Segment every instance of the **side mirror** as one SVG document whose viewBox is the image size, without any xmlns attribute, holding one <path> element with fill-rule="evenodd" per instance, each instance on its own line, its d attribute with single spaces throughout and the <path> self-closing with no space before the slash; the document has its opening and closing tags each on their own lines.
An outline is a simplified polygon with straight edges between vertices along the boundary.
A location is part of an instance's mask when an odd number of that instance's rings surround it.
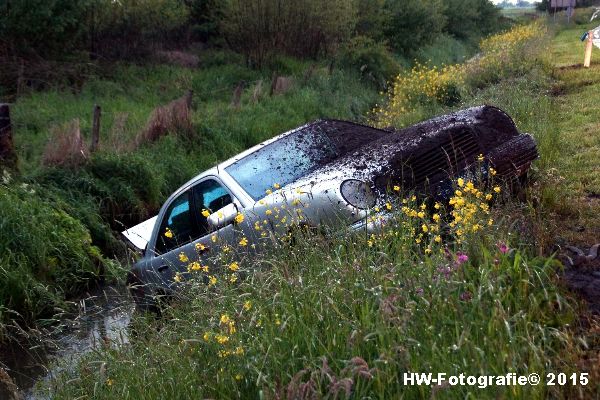
<svg viewBox="0 0 600 400">
<path fill-rule="evenodd" d="M 209 226 L 214 229 L 218 229 L 228 225 L 233 222 L 238 213 L 238 209 L 235 203 L 230 203 L 230 204 L 211 214 L 207 219 Z"/>
</svg>

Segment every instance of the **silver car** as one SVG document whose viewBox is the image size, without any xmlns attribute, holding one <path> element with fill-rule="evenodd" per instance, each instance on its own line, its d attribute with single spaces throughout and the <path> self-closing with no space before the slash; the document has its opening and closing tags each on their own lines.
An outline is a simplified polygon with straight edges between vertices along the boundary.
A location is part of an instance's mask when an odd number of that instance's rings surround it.
<svg viewBox="0 0 600 400">
<path fill-rule="evenodd" d="M 496 107 L 483 106 L 436 118 L 400 131 L 378 129 L 346 121 L 320 120 L 303 126 L 264 142 L 200 174 L 185 184 L 169 197 L 157 216 L 122 233 L 143 252 L 143 256 L 133 267 L 128 279 L 136 300 L 169 293 L 194 270 L 214 271 L 224 267 L 222 256 L 232 248 L 243 249 L 242 253 L 254 253 L 301 227 L 315 228 L 344 227 L 355 230 L 374 231 L 388 216 L 383 212 L 386 194 L 392 185 L 442 198 L 451 188 L 450 178 L 467 173 L 476 160 L 485 155 L 484 171 L 493 165 L 499 175 L 513 180 L 525 174 L 530 164 L 537 156 L 536 145 L 530 135 L 519 133 L 510 117 Z"/>
</svg>

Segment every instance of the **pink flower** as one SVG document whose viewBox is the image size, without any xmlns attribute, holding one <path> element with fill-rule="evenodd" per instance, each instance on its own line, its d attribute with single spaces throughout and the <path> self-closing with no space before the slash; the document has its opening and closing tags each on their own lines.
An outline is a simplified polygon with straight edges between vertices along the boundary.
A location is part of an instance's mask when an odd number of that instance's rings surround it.
<svg viewBox="0 0 600 400">
<path fill-rule="evenodd" d="M 461 293 L 459 298 L 460 298 L 461 301 L 465 301 L 467 302 L 471 300 L 472 298 L 472 294 L 470 291 L 466 291 L 462 293 Z"/>
<path fill-rule="evenodd" d="M 498 248 L 501 253 L 504 254 L 508 253 L 509 249 L 510 250 L 508 246 L 503 242 L 498 242 L 497 245 Z"/>
<path fill-rule="evenodd" d="M 468 255 L 461 252 L 459 252 L 455 255 L 457 256 L 456 263 L 458 267 L 468 261 L 469 258 Z"/>
</svg>

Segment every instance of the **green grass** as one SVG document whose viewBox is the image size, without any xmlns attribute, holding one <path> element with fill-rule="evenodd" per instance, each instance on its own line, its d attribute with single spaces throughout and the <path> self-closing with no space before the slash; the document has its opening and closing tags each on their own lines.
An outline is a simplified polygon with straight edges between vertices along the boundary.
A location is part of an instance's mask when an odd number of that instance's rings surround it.
<svg viewBox="0 0 600 400">
<path fill-rule="evenodd" d="M 559 136 L 554 166 L 554 188 L 564 200 L 563 206 L 556 209 L 557 214 L 553 219 L 563 240 L 589 245 L 596 241 L 600 233 L 600 223 L 597 217 L 600 208 L 600 204 L 595 196 L 600 195 L 600 135 L 598 131 L 600 118 L 600 109 L 594 105 L 600 100 L 600 51 L 595 47 L 593 51 L 591 68 L 583 69 L 584 43 L 579 40 L 582 33 L 597 24 L 591 23 L 586 24 L 564 28 L 558 32 L 551 44 L 550 53 L 556 67 L 553 74 L 555 81 L 552 91 L 553 120 Z"/>
<path fill-rule="evenodd" d="M 279 245 L 266 258 L 254 261 L 245 260 L 240 265 L 251 274 L 241 284 L 227 284 L 227 276 L 218 275 L 220 281 L 212 288 L 193 280 L 183 294 L 187 301 L 167 309 L 161 320 L 138 317 L 132 327 L 135 336 L 127 347 L 110 349 L 86 357 L 75 371 L 63 374 L 46 389 L 56 400 L 91 396 L 98 399 L 235 398 L 297 398 L 304 388 L 326 398 L 430 398 L 431 387 L 407 387 L 402 384 L 402 373 L 409 371 L 472 375 L 560 371 L 571 372 L 572 359 L 558 359 L 555 355 L 575 349 L 574 339 L 563 331 L 564 325 L 574 323 L 573 309 L 558 291 L 553 279 L 557 271 L 551 260 L 531 258 L 519 248 L 503 255 L 495 244 L 501 240 L 517 246 L 520 240 L 501 228 L 488 228 L 457 245 L 452 236 L 444 238 L 452 253 L 431 241 L 432 255 L 426 257 L 411 232 L 425 222 L 419 218 L 409 219 L 401 215 L 398 224 L 391 224 L 377 237 L 343 234 L 335 239 L 305 238 L 293 246 Z M 544 398 L 555 391 L 542 386 L 494 387 L 483 390 L 471 387 L 450 387 L 439 389 L 445 398 Z M 459 266 L 457 250 L 468 253 L 469 261 Z M 352 396 L 344 395 L 343 382 L 352 388 Z M 227 337 L 227 343 L 218 343 L 219 334 Z M 233 320 L 236 331 L 232 333 L 228 319 Z"/>
</svg>

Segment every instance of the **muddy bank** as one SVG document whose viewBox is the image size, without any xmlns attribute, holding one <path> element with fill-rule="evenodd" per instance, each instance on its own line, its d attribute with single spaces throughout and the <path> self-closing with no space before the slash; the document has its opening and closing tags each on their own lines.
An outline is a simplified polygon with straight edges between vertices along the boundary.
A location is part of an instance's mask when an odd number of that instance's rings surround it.
<svg viewBox="0 0 600 400">
<path fill-rule="evenodd" d="M 77 302 L 78 313 L 65 317 L 52 329 L 24 332 L 20 340 L 0 348 L 0 367 L 6 371 L 24 399 L 51 399 L 53 391 L 51 380 L 57 373 L 75 367 L 79 359 L 94 349 L 109 345 L 116 346 L 129 343 L 128 328 L 134 309 L 134 305 L 125 287 L 119 286 L 107 286 L 90 293 Z M 38 382 L 46 383 L 47 388 L 43 391 L 34 388 Z"/>
<path fill-rule="evenodd" d="M 566 286 L 571 290 L 575 292 L 586 301 L 590 312 L 596 316 L 600 316 L 600 243 L 588 248 L 579 248 L 571 246 L 566 246 L 565 250 L 559 257 L 565 266 L 563 280 Z"/>
</svg>

